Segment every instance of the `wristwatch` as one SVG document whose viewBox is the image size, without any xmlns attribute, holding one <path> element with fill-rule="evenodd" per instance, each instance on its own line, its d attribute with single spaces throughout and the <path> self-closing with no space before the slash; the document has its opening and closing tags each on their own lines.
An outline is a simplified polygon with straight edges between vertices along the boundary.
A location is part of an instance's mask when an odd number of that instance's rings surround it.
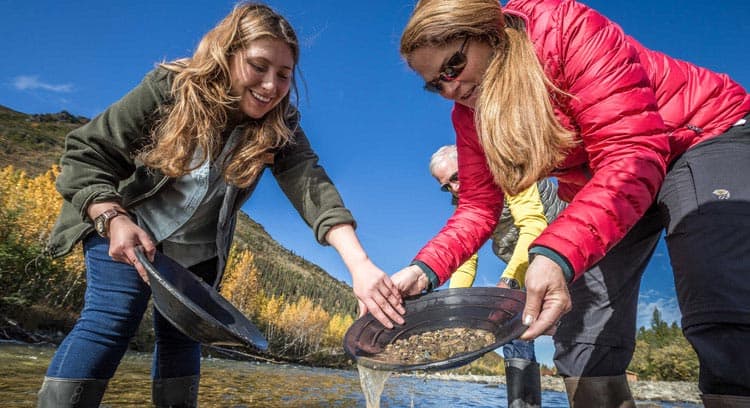
<svg viewBox="0 0 750 408">
<path fill-rule="evenodd" d="M 500 282 L 504 283 L 511 289 L 521 289 L 519 282 L 515 279 L 507 277 L 500 277 Z"/>
<path fill-rule="evenodd" d="M 109 224 L 112 219 L 120 215 L 128 215 L 128 213 L 124 211 L 120 210 L 116 208 L 111 208 L 106 210 L 99 215 L 94 219 L 94 227 L 97 233 L 102 237 L 108 237 Z"/>
</svg>

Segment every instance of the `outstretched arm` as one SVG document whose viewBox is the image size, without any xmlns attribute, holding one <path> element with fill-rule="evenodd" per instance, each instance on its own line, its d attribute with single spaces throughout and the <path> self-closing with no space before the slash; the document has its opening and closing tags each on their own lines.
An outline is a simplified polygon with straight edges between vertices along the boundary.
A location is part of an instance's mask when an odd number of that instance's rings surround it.
<svg viewBox="0 0 750 408">
<path fill-rule="evenodd" d="M 427 277 L 433 290 L 450 278 L 451 273 L 455 270 L 472 255 L 477 252 L 490 236 L 497 225 L 503 206 L 503 192 L 494 182 L 476 132 L 473 120 L 473 111 L 462 105 L 454 105 L 453 121 L 457 136 L 456 142 L 458 153 L 458 171 L 460 183 L 460 195 L 457 209 L 438 234 L 423 247 L 412 261 L 412 265 L 419 267 Z"/>
<path fill-rule="evenodd" d="M 373 264 L 360 243 L 351 224 L 339 224 L 331 228 L 326 235 L 326 241 L 337 250 L 343 261 L 351 273 L 354 292 L 358 299 L 360 308 L 360 316 L 369 312 L 386 327 L 393 328 L 393 322 L 400 324 L 404 323 L 402 316 L 405 312 L 399 291 L 386 273 Z"/>
<path fill-rule="evenodd" d="M 302 128 L 297 125 L 299 118 L 299 113 L 295 111 L 290 114 L 290 127 L 295 129 L 294 142 L 287 145 L 275 156 L 272 171 L 281 188 L 307 224 L 312 228 L 317 241 L 324 245 L 331 245 L 336 249 L 351 274 L 354 292 L 359 302 L 361 316 L 369 312 L 385 326 L 391 328 L 394 322 L 403 323 L 401 315 L 405 312 L 400 295 L 390 278 L 369 259 L 354 230 L 355 221 L 349 210 L 345 207 L 337 189 L 323 168 L 318 163 L 318 156 L 313 150 Z"/>
</svg>

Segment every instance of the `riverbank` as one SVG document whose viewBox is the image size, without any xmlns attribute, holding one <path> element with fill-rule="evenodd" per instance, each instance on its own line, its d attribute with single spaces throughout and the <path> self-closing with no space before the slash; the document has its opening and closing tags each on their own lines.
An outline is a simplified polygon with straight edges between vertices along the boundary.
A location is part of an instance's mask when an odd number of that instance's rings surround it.
<svg viewBox="0 0 750 408">
<path fill-rule="evenodd" d="M 646 381 L 634 381 L 629 383 L 633 395 L 636 400 L 645 401 L 684 402 L 696 404 L 701 404 L 700 393 L 696 383 L 690 382 Z M 472 382 L 491 385 L 505 384 L 505 376 L 497 376 L 459 375 L 436 373 L 426 375 L 426 378 L 453 381 Z M 546 391 L 565 392 L 564 382 L 562 378 L 557 376 L 542 376 L 541 383 L 542 389 Z"/>
</svg>

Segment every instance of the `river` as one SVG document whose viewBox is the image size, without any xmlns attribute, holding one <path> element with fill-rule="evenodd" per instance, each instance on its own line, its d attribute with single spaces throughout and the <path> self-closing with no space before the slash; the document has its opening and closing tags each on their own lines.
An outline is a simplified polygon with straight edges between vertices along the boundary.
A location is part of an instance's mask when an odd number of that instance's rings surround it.
<svg viewBox="0 0 750 408">
<path fill-rule="evenodd" d="M 360 385 L 358 373 L 354 371 L 207 358 L 203 360 L 199 405 L 203 407 L 365 407 L 365 400 Z M 387 380 L 381 399 L 381 408 L 396 407 L 502 407 L 506 405 L 505 386 L 463 382 L 426 379 L 415 376 L 397 376 Z M 50 347 L 34 346 L 11 343 L 0 343 L 0 407 L 35 407 L 36 394 L 54 350 Z M 144 407 L 150 404 L 150 384 L 149 375 L 151 354 L 128 352 L 109 386 L 101 407 Z M 564 393 L 544 391 L 542 406 L 552 408 L 569 407 Z M 647 407 L 695 407 L 696 405 L 652 404 Z"/>
</svg>

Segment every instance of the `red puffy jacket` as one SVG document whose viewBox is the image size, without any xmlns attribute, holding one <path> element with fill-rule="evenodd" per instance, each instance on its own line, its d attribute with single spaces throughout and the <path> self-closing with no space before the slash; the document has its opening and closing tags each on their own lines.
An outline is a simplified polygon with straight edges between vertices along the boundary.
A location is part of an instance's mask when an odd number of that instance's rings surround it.
<svg viewBox="0 0 750 408">
<path fill-rule="evenodd" d="M 721 134 L 750 111 L 750 98 L 744 89 L 728 77 L 645 48 L 602 15 L 582 4 L 566 0 L 512 0 L 504 7 L 505 12 L 522 18 L 547 76 L 556 86 L 575 97 L 556 106 L 557 118 L 569 129 L 576 131 L 581 143 L 551 175 L 559 178 L 559 196 L 571 204 L 533 243 L 551 249 L 566 259 L 577 277 L 601 259 L 629 230 L 651 205 L 663 181 L 668 164 L 693 145 Z M 442 285 L 458 266 L 481 246 L 493 231 L 502 207 L 502 192 L 493 182 L 474 125 L 473 110 L 456 104 L 453 111 L 453 121 L 457 136 L 461 193 L 458 209 L 444 227 L 414 258 L 433 269 Z"/>
</svg>

